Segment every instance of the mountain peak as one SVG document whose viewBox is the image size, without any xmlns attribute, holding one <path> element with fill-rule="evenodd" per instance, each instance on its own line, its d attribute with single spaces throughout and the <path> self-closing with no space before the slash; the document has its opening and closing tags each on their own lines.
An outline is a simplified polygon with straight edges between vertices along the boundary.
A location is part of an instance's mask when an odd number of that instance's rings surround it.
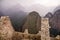
<svg viewBox="0 0 60 40">
<path fill-rule="evenodd" d="M 41 18 L 37 12 L 33 11 L 31 12 L 30 12 L 24 25 L 23 26 L 22 31 L 25 31 L 23 30 L 28 29 L 29 33 L 34 34 L 38 33 L 39 29 L 40 31 L 41 24 L 40 26 L 41 20 Z M 36 26 L 36 24 L 37 24 L 37 25 Z"/>
<path fill-rule="evenodd" d="M 54 9 L 54 12 L 60 9 L 60 5 L 58 6 Z"/>
<path fill-rule="evenodd" d="M 49 12 L 44 16 L 50 18 L 53 16 L 51 12 Z"/>
<path fill-rule="evenodd" d="M 32 13 L 31 11 L 29 15 L 39 15 L 38 12 L 34 11 L 32 11 Z"/>
</svg>

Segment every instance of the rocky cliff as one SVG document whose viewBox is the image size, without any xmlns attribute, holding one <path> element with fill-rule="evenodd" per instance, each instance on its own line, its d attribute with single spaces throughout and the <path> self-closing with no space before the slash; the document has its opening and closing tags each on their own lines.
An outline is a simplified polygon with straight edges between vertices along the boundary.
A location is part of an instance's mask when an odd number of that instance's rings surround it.
<svg viewBox="0 0 60 40">
<path fill-rule="evenodd" d="M 52 18 L 52 23 L 51 24 L 53 25 L 53 29 L 54 28 L 59 31 L 60 31 L 60 9 L 56 11 L 55 11 Z"/>
<path fill-rule="evenodd" d="M 40 26 L 41 22 L 41 18 L 37 12 L 33 11 L 34 12 L 30 12 L 24 25 L 22 29 L 23 32 L 25 29 L 28 29 L 29 33 L 37 33 L 40 29 L 41 24 Z"/>
</svg>

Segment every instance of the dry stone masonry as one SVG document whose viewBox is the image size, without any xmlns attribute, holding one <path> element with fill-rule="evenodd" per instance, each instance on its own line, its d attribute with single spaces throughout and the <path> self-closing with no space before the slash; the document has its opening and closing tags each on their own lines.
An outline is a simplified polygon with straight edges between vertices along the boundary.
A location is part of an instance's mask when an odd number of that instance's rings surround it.
<svg viewBox="0 0 60 40">
<path fill-rule="evenodd" d="M 28 27 L 24 31 L 23 33 L 22 32 L 16 32 L 16 31 L 14 31 L 14 29 L 13 29 L 12 24 L 11 24 L 9 16 L 2 16 L 2 17 L 0 17 L 0 40 L 49 40 L 52 39 L 52 37 L 51 38 L 49 33 L 49 21 L 48 18 L 41 18 L 41 20 L 38 18 L 38 23 L 37 23 L 37 27 L 39 28 L 39 30 L 37 34 L 31 34 L 31 33 L 29 33 L 28 29 L 29 30 Z M 57 36 L 56 39 L 60 39 L 60 36 Z M 40 24 L 40 21 L 41 21 L 41 24 Z M 25 25 L 25 26 L 28 26 L 28 25 Z M 39 24 L 41 25 L 39 26 Z M 40 28 L 42 29 L 40 30 Z M 55 40 L 55 37 L 54 40 Z M 35 16 L 34 16 L 35 17 Z M 40 20 L 40 21 L 39 20 Z M 41 26 L 41 27 L 40 27 Z"/>
<path fill-rule="evenodd" d="M 50 40 L 50 37 L 49 34 L 50 36 L 49 31 L 49 23 L 48 18 L 41 18 L 41 40 Z"/>
<path fill-rule="evenodd" d="M 12 37 L 14 30 L 11 24 L 9 16 L 1 16 L 0 19 L 0 40 L 12 40 Z"/>
</svg>

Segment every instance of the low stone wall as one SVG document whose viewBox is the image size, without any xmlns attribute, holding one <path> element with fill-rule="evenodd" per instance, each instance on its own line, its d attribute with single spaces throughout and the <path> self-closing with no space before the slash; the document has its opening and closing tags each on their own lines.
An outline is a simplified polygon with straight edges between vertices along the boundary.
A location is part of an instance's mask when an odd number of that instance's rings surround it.
<svg viewBox="0 0 60 40">
<path fill-rule="evenodd" d="M 28 34 L 19 32 L 15 32 L 15 33 L 12 39 L 13 40 L 42 40 L 40 39 L 41 37 L 41 36 L 37 34 Z"/>
</svg>

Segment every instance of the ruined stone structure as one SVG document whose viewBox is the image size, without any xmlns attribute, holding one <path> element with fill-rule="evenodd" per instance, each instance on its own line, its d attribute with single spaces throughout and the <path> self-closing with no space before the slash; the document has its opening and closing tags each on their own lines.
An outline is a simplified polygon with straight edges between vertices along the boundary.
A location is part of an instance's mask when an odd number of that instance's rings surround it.
<svg viewBox="0 0 60 40">
<path fill-rule="evenodd" d="M 12 40 L 12 37 L 14 30 L 11 24 L 9 16 L 1 16 L 0 19 L 0 40 Z"/>
<path fill-rule="evenodd" d="M 59 40 L 60 38 L 59 34 L 58 36 L 57 34 L 56 39 L 58 39 Z"/>
<path fill-rule="evenodd" d="M 41 40 L 50 40 L 49 28 L 49 23 L 48 18 L 41 18 Z"/>
<path fill-rule="evenodd" d="M 26 30 L 22 33 L 21 32 L 15 32 L 15 33 L 12 40 L 41 40 L 41 37 L 38 32 L 38 34 L 30 34 L 30 33 L 28 33 L 28 31 Z M 27 33 L 26 33 L 27 32 Z"/>
<path fill-rule="evenodd" d="M 9 16 L 3 16 L 3 17 L 0 17 L 0 40 L 50 40 L 50 36 L 49 36 L 49 22 L 48 22 L 48 18 L 41 18 L 41 19 L 39 19 L 39 17 L 38 17 L 38 21 L 36 22 L 37 23 L 37 25 L 35 24 L 36 26 L 35 27 L 38 28 L 38 33 L 37 34 L 31 34 L 31 33 L 29 33 L 29 28 L 27 27 L 27 29 L 25 29 L 25 31 L 22 33 L 22 32 L 15 32 L 11 24 Z M 37 14 L 34 14 L 33 18 L 35 18 L 35 15 L 37 15 Z M 28 25 L 25 25 L 28 26 Z M 29 19 L 29 20 L 31 20 Z M 39 21 L 39 20 L 41 20 Z M 35 23 L 35 21 L 34 22 Z M 42 26 L 40 27 L 40 26 Z M 42 29 L 40 30 L 40 29 Z M 40 23 L 41 23 L 41 24 Z M 40 24 L 40 25 L 39 25 Z M 37 27 L 36 26 L 37 26 Z"/>
</svg>

